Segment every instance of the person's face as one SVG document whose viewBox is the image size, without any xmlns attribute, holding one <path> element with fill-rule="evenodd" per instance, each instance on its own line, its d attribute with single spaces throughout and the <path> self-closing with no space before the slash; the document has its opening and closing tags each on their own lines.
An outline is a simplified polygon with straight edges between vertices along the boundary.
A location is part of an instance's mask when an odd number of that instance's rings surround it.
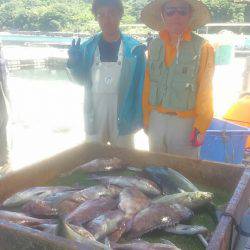
<svg viewBox="0 0 250 250">
<path fill-rule="evenodd" d="M 169 33 L 176 34 L 180 34 L 184 32 L 187 29 L 189 21 L 192 15 L 192 13 L 190 5 L 183 0 L 169 0 L 162 8 L 162 16 L 166 25 L 166 29 Z"/>
<path fill-rule="evenodd" d="M 121 13 L 120 12 L 117 8 L 110 6 L 101 6 L 103 7 L 99 7 L 96 14 L 96 18 L 103 33 L 108 34 L 106 35 L 111 35 L 117 32 L 118 31 L 121 17 Z"/>
</svg>

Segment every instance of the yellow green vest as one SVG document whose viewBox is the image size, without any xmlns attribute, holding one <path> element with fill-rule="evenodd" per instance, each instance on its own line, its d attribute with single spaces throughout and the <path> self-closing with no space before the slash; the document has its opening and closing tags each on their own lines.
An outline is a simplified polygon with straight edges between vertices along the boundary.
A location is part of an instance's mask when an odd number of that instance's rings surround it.
<svg viewBox="0 0 250 250">
<path fill-rule="evenodd" d="M 174 63 L 170 67 L 166 67 L 165 62 L 165 50 L 163 42 L 160 38 L 156 38 L 151 44 L 150 51 L 150 58 L 149 62 L 151 87 L 150 94 L 150 105 L 157 106 L 161 104 L 164 108 L 166 108 L 178 111 L 186 111 L 195 108 L 197 85 L 197 80 L 201 50 L 201 48 L 205 40 L 192 32 L 192 41 L 183 41 L 181 42 L 178 60 L 175 57 Z"/>
</svg>

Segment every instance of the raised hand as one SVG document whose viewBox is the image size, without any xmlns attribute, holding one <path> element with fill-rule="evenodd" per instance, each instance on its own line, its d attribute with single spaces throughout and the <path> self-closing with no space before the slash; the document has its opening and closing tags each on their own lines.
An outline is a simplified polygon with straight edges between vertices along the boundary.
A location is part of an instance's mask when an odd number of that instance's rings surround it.
<svg viewBox="0 0 250 250">
<path fill-rule="evenodd" d="M 81 45 L 81 38 L 78 38 L 76 42 L 76 39 L 74 39 L 73 38 L 72 43 L 68 51 L 69 58 L 68 60 L 68 64 L 70 64 L 70 65 L 78 63 L 81 58 L 80 43 Z"/>
</svg>

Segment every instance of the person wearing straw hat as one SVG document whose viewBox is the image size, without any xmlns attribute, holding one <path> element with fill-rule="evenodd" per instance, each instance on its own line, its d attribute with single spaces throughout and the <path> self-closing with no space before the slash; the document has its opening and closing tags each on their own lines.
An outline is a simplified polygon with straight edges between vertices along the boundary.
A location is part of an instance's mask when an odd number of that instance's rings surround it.
<svg viewBox="0 0 250 250">
<path fill-rule="evenodd" d="M 143 96 L 144 127 L 149 137 L 149 142 L 150 150 L 160 152 L 183 155 L 189 157 L 198 158 L 199 154 L 199 149 L 203 142 L 205 133 L 211 122 L 213 115 L 212 88 L 212 81 L 214 69 L 214 51 L 212 46 L 205 40 L 192 31 L 210 21 L 210 14 L 207 8 L 201 1 L 195 0 L 154 0 L 144 7 L 141 13 L 141 21 L 150 28 L 159 32 L 159 37 L 153 40 L 149 49 L 149 57 L 146 69 Z"/>
<path fill-rule="evenodd" d="M 92 11 L 101 29 L 101 33 L 97 34 L 80 44 L 80 40 L 73 42 L 69 50 L 69 57 L 67 65 L 73 78 L 80 84 L 84 86 L 84 118 L 87 141 L 92 142 L 96 142 L 105 144 L 109 143 L 115 146 L 130 148 L 133 147 L 133 133 L 142 128 L 143 124 L 142 105 L 142 95 L 146 62 L 145 61 L 145 46 L 131 37 L 124 34 L 120 31 L 119 26 L 123 13 L 123 6 L 121 0 L 94 0 L 92 6 Z"/>
</svg>

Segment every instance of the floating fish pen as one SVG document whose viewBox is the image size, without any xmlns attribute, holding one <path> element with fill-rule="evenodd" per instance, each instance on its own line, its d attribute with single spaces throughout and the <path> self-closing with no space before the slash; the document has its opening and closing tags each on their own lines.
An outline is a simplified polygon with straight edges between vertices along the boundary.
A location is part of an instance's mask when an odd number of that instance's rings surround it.
<svg viewBox="0 0 250 250">
<path fill-rule="evenodd" d="M 117 157 L 136 169 L 143 169 L 149 166 L 163 166 L 171 168 L 179 172 L 195 184 L 202 190 L 207 190 L 217 193 L 224 193 L 227 198 L 228 203 L 224 213 L 215 229 L 207 247 L 210 250 L 227 250 L 232 242 L 232 235 L 234 222 L 239 223 L 242 215 L 249 206 L 250 182 L 250 170 L 241 165 L 226 164 L 192 159 L 173 155 L 148 152 L 124 149 L 96 144 L 86 143 L 65 151 L 55 156 L 17 171 L 8 173 L 7 175 L 0 179 L 0 202 L 2 202 L 12 194 L 30 187 L 50 185 L 69 185 L 77 181 L 81 185 L 88 184 L 84 177 L 78 174 L 70 178 L 67 174 L 80 165 L 94 159 Z M 45 233 L 12 223 L 0 221 L 0 249 L 6 250 L 23 249 L 56 249 L 60 250 L 93 249 L 84 247 L 80 243 L 57 236 L 50 235 Z M 185 238 L 181 237 L 183 242 L 181 249 L 201 249 L 203 248 L 186 247 Z M 157 233 L 153 233 L 154 241 L 158 238 Z"/>
<path fill-rule="evenodd" d="M 43 59 L 27 59 L 11 60 L 7 60 L 7 67 L 10 72 L 19 70 L 38 69 L 48 68 L 49 69 L 65 69 L 66 65 L 66 58 L 62 58 L 50 57 L 49 58 Z"/>
<path fill-rule="evenodd" d="M 66 65 L 66 60 L 67 60 L 66 58 L 50 57 L 46 60 L 46 67 L 50 69 L 65 69 Z"/>
<path fill-rule="evenodd" d="M 25 35 L 29 36 L 33 35 L 38 36 L 58 37 L 77 37 L 75 36 L 87 37 L 91 34 L 89 33 L 83 33 L 63 32 L 53 32 L 35 31 L 17 31 L 13 32 L 10 32 L 10 34 L 15 35 Z"/>
</svg>

